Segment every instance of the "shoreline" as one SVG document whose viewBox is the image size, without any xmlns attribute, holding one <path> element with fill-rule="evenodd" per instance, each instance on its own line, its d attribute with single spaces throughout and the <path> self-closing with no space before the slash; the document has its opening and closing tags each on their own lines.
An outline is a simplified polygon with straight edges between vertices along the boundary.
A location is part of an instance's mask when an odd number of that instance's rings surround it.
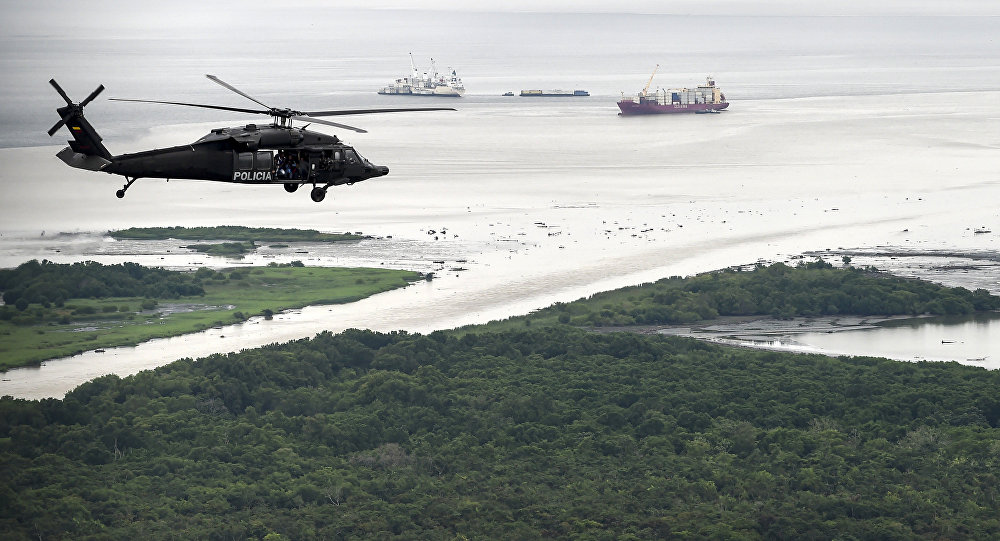
<svg viewBox="0 0 1000 541">
<path fill-rule="evenodd" d="M 861 316 L 849 315 L 800 317 L 784 320 L 767 315 L 751 315 L 747 316 L 723 316 L 691 324 L 673 325 L 648 325 L 605 327 L 593 327 L 586 329 L 593 332 L 634 332 L 640 334 L 661 334 L 671 336 L 684 336 L 699 338 L 715 335 L 729 335 L 748 338 L 755 337 L 768 337 L 809 332 L 837 332 L 869 328 L 873 328 L 882 323 L 894 321 L 926 319 L 934 316 L 913 316 L 909 315 L 887 316 Z"/>
<path fill-rule="evenodd" d="M 1000 318 L 1000 311 L 985 311 L 959 316 L 908 315 L 904 316 L 833 316 L 801 317 L 783 320 L 767 316 L 725 316 L 689 325 L 653 325 L 630 327 L 594 327 L 586 330 L 599 333 L 630 332 L 641 334 L 683 337 L 729 347 L 800 354 L 814 354 L 832 357 L 868 357 L 885 358 L 903 362 L 929 361 L 968 364 L 992 370 L 997 369 L 995 349 L 989 354 L 962 355 L 968 346 L 960 337 L 970 337 L 962 328 L 992 323 Z M 923 342 L 922 354 L 912 354 L 918 345 L 898 347 L 892 352 L 880 349 L 884 346 L 877 337 L 878 333 L 900 332 L 902 328 L 911 333 L 910 339 Z M 839 339 L 832 336 L 853 331 L 872 331 L 875 335 L 865 334 L 852 338 Z M 810 335 L 807 340 L 800 339 L 800 335 Z"/>
<path fill-rule="evenodd" d="M 601 327 L 587 328 L 592 332 L 634 332 L 638 334 L 683 337 L 714 344 L 737 348 L 807 354 L 819 354 L 834 357 L 845 354 L 825 351 L 796 341 L 794 336 L 807 333 L 835 333 L 877 328 L 885 323 L 912 320 L 927 320 L 937 317 L 928 315 L 914 316 L 830 316 L 800 317 L 784 320 L 765 315 L 748 316 L 722 316 L 694 324 L 680 325 L 648 325 L 631 327 Z"/>
</svg>

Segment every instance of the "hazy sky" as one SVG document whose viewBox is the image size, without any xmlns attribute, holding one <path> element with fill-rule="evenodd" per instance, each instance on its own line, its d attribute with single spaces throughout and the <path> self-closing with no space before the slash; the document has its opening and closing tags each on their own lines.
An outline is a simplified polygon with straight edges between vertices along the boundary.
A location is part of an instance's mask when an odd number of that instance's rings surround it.
<svg viewBox="0 0 1000 541">
<path fill-rule="evenodd" d="M 29 3 L 18 0 L 0 0 L 0 29 L 16 32 L 19 26 L 36 22 L 17 18 L 19 14 L 37 14 L 40 22 L 54 18 L 101 16 L 106 23 L 123 23 L 122 17 L 133 23 L 144 16 L 161 17 L 196 25 L 214 16 L 243 10 L 278 9 L 288 12 L 305 13 L 311 6 L 325 10 L 359 8 L 372 9 L 427 10 L 492 12 L 541 12 L 640 13 L 709 15 L 933 15 L 1000 16 L 1000 0 L 835 0 L 830 1 L 790 0 L 632 0 L 625 2 L 602 0 L 505 0 L 501 2 L 471 2 L 467 0 L 340 0 L 334 4 L 325 0 L 221 0 L 206 3 L 202 0 L 175 0 L 171 2 L 138 3 L 133 0 L 103 0 L 82 4 L 69 0 L 35 0 Z"/>
<path fill-rule="evenodd" d="M 298 25 L 329 24 L 326 18 L 343 10 L 359 9 L 380 10 L 428 10 L 458 12 L 648 13 L 652 14 L 762 16 L 870 16 L 895 15 L 1000 17 L 1000 0 L 835 0 L 822 2 L 805 0 L 631 0 L 627 3 L 608 0 L 505 0 L 501 2 L 471 2 L 467 0 L 340 0 L 334 3 L 327 0 L 176 0 L 169 2 L 136 2 L 132 0 L 98 0 L 83 4 L 69 0 L 0 0 L 0 37 L 41 36 L 59 38 L 89 37 L 94 30 L 103 30 L 110 37 L 145 33 L 160 34 L 182 29 L 186 31 L 224 32 L 236 27 L 246 30 L 265 28 L 294 28 Z M 285 20 L 273 18 L 275 13 L 290 14 Z"/>
<path fill-rule="evenodd" d="M 1000 2 L 993 0 L 837 0 L 830 1 L 786 0 L 631 0 L 627 3 L 604 0 L 506 0 L 502 2 L 471 2 L 464 0 L 341 0 L 340 5 L 372 8 L 415 9 L 437 9 L 463 11 L 618 12 L 673 14 L 768 15 L 983 15 L 1000 16 Z"/>
</svg>

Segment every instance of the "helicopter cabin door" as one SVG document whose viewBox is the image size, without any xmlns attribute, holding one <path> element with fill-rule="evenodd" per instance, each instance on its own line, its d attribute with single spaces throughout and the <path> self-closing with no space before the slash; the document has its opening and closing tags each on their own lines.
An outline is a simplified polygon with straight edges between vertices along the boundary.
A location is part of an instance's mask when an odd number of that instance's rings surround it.
<svg viewBox="0 0 1000 541">
<path fill-rule="evenodd" d="M 258 151 L 254 152 L 236 152 L 234 158 L 234 168 L 232 181 L 240 183 L 269 183 L 274 181 L 273 155 L 271 151 Z"/>
</svg>

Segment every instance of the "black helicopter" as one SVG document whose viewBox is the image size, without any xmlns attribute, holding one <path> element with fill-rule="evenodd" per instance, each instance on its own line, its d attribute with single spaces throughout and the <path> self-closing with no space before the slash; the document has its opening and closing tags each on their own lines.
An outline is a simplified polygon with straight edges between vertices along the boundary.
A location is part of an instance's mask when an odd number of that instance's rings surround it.
<svg viewBox="0 0 1000 541">
<path fill-rule="evenodd" d="M 114 156 L 102 145 L 102 139 L 84 116 L 84 108 L 105 89 L 102 84 L 79 104 L 73 103 L 53 78 L 49 82 L 67 103 L 56 110 L 61 119 L 47 132 L 51 137 L 65 124 L 74 138 L 57 156 L 71 167 L 123 176 L 127 182 L 115 194 L 122 199 L 127 189 L 139 178 L 191 179 L 250 184 L 283 184 L 287 193 L 295 192 L 302 184 L 312 184 L 311 197 L 314 202 L 323 201 L 330 186 L 354 183 L 388 174 L 388 167 L 374 165 L 337 137 L 307 130 L 303 127 L 293 128 L 292 120 L 326 125 L 366 133 L 363 129 L 319 119 L 314 117 L 415 111 L 456 110 L 444 107 L 339 110 L 307 112 L 270 107 L 212 75 L 206 75 L 209 79 L 265 108 L 265 110 L 164 101 L 109 98 L 112 100 L 177 105 L 238 112 L 270 115 L 274 121 L 269 125 L 248 124 L 240 127 L 218 128 L 192 144 Z"/>
</svg>

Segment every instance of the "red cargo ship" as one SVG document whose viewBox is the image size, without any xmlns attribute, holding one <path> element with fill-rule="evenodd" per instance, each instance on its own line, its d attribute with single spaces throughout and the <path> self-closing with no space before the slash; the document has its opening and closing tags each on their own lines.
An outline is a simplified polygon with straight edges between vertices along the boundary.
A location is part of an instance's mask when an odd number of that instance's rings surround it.
<svg viewBox="0 0 1000 541">
<path fill-rule="evenodd" d="M 707 77 L 706 84 L 692 89 L 657 89 L 654 93 L 647 92 L 657 69 L 654 69 L 653 75 L 642 91 L 635 98 L 623 98 L 618 104 L 622 115 L 664 114 L 673 113 L 716 113 L 727 108 L 729 104 L 711 76 Z"/>
</svg>

